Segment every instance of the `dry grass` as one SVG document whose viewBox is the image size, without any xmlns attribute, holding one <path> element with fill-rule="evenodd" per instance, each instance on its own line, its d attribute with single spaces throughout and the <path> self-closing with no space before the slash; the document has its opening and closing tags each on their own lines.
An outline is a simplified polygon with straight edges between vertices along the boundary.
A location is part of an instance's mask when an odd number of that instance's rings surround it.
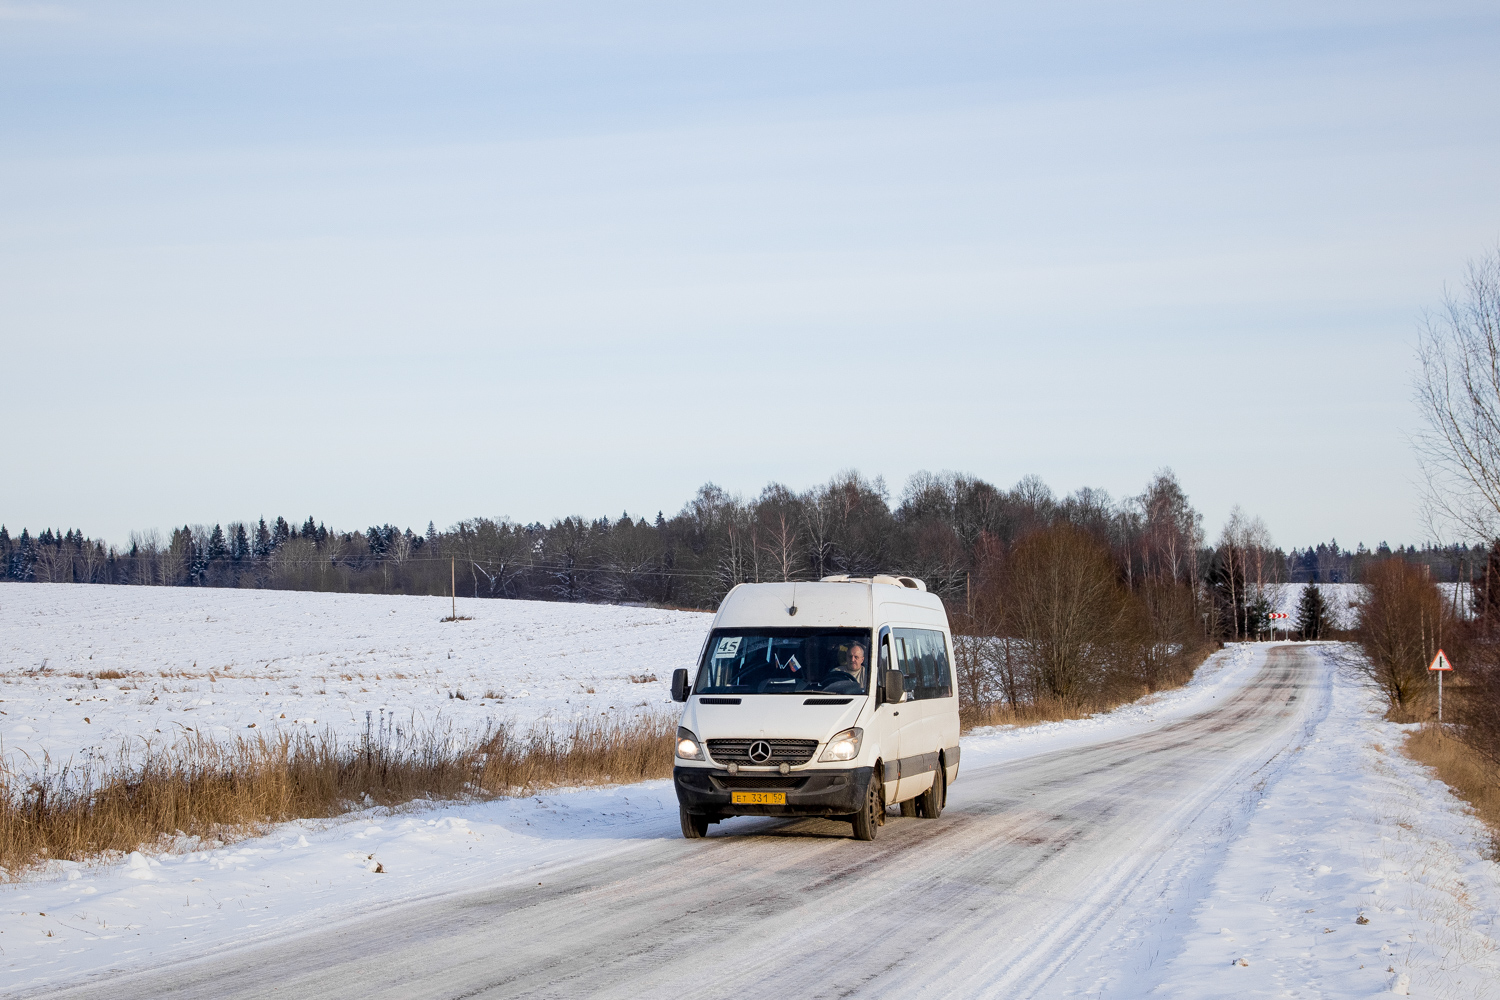
<svg viewBox="0 0 1500 1000">
<path fill-rule="evenodd" d="M 961 733 L 977 727 L 1013 725 L 1024 726 L 1086 718 L 1102 712 L 1106 712 L 1154 693 L 1151 689 L 1143 687 L 1132 694 L 1092 699 L 1059 699 L 1043 698 L 1013 707 L 1000 704 L 984 706 L 962 706 L 960 712 Z M 1175 684 L 1161 690 L 1181 686 Z"/>
<path fill-rule="evenodd" d="M 960 711 L 961 732 L 966 733 L 974 728 L 990 726 L 1028 726 L 1042 723 L 1084 718 L 1116 706 L 1097 707 L 1090 704 L 1072 703 L 1049 699 L 1044 699 L 1036 702 L 1020 704 L 1014 707 L 998 703 L 984 706 L 964 705 Z"/>
<path fill-rule="evenodd" d="M 1436 725 L 1424 725 L 1406 738 L 1403 750 L 1409 757 L 1431 768 L 1441 780 L 1472 806 L 1476 813 L 1489 827 L 1492 832 L 1490 855 L 1492 859 L 1500 858 L 1500 768 L 1468 746 L 1442 733 Z"/>
<path fill-rule="evenodd" d="M 1183 659 L 1175 672 L 1164 674 L 1157 686 L 1117 684 L 1088 698 L 1055 699 L 1044 696 L 1014 706 L 999 702 L 977 705 L 960 699 L 960 728 L 963 735 L 975 728 L 990 726 L 1024 726 L 1086 718 L 1099 713 L 1107 712 L 1160 691 L 1176 689 L 1190 682 L 1198 667 L 1219 647 L 1206 646 Z"/>
<path fill-rule="evenodd" d="M 395 732 L 342 744 L 330 733 L 257 736 L 225 744 L 194 736 L 174 744 L 123 750 L 111 768 L 67 767 L 30 776 L 0 769 L 0 876 L 13 878 L 21 869 L 52 859 L 82 860 L 106 851 L 129 851 L 176 836 L 228 840 L 261 832 L 270 823 L 306 817 L 329 817 L 369 804 L 392 806 L 416 800 L 471 796 L 502 797 L 551 786 L 627 782 L 667 776 L 671 771 L 675 720 L 661 716 L 632 719 L 582 719 L 563 732 L 543 724 L 522 732 L 503 726 L 470 743 L 459 743 L 447 731 Z"/>
</svg>

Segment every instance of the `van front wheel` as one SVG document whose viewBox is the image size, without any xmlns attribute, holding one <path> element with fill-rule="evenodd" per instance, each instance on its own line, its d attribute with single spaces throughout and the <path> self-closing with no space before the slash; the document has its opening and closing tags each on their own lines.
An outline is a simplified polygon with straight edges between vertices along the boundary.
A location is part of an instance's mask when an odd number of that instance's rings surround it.
<svg viewBox="0 0 1500 1000">
<path fill-rule="evenodd" d="M 884 808 L 881 785 L 877 776 L 872 774 L 868 786 L 863 809 L 851 817 L 854 839 L 862 841 L 873 841 L 883 816 Z"/>
<path fill-rule="evenodd" d="M 683 836 L 688 839 L 700 839 L 706 837 L 710 822 L 708 817 L 690 814 L 686 809 L 680 806 L 680 822 Z"/>
</svg>

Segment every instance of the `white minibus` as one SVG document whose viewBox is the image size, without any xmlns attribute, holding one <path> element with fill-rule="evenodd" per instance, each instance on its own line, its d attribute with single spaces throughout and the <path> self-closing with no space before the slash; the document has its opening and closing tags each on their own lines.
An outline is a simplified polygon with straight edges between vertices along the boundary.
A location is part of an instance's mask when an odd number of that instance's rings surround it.
<svg viewBox="0 0 1500 1000">
<path fill-rule="evenodd" d="M 851 822 L 855 839 L 872 840 L 885 820 L 887 804 L 900 804 L 902 815 L 937 819 L 959 767 L 959 718 L 951 634 L 942 602 L 912 577 L 828 577 L 819 582 L 741 584 L 728 593 L 715 617 L 692 680 L 686 668 L 674 671 L 672 698 L 685 704 L 677 731 L 674 779 L 684 837 L 703 838 L 710 824 L 731 816 L 833 817 Z"/>
</svg>

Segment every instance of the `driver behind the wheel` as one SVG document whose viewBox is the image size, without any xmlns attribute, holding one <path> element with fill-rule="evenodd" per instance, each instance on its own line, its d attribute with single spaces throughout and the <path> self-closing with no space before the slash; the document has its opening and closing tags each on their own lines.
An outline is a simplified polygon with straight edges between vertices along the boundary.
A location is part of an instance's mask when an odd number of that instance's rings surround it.
<svg viewBox="0 0 1500 1000">
<path fill-rule="evenodd" d="M 823 690 L 835 693 L 856 693 L 863 690 L 866 653 L 864 645 L 857 642 L 850 646 L 847 652 L 848 661 L 833 669 L 822 686 Z"/>
</svg>

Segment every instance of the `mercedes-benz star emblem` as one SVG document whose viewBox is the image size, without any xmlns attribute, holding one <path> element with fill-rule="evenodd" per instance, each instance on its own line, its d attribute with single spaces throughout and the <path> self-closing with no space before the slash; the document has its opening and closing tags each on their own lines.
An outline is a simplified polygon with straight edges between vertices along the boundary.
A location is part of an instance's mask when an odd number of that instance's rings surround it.
<svg viewBox="0 0 1500 1000">
<path fill-rule="evenodd" d="M 751 744 L 748 751 L 748 755 L 751 761 L 763 764 L 770 760 L 772 755 L 772 749 L 768 742 L 764 740 L 757 740 Z"/>
</svg>

